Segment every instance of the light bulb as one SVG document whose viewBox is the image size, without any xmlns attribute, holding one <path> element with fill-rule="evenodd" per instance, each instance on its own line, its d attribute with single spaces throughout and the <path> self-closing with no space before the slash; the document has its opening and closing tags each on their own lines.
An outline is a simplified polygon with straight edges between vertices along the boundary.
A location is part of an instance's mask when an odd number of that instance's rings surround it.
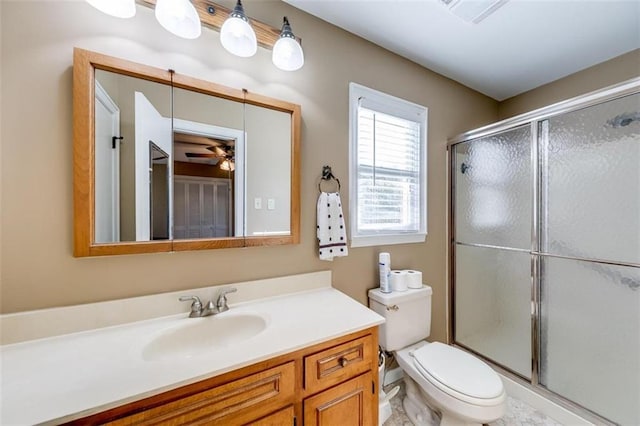
<svg viewBox="0 0 640 426">
<path fill-rule="evenodd" d="M 257 51 L 257 42 L 256 35 L 245 14 L 240 0 L 238 0 L 234 9 L 227 20 L 223 24 L 220 31 L 220 39 L 223 46 L 227 51 L 237 56 L 244 57 L 252 57 Z"/>
<path fill-rule="evenodd" d="M 120 18 L 132 18 L 136 13 L 135 0 L 85 0 L 91 5 L 102 12 L 109 15 Z"/>
<path fill-rule="evenodd" d="M 188 0 L 159 0 L 156 2 L 155 13 L 156 19 L 168 31 L 177 36 L 188 39 L 193 39 L 198 38 L 201 34 L 201 23 L 197 12 L 192 3 Z"/>
<path fill-rule="evenodd" d="M 227 159 L 225 159 L 220 165 L 220 169 L 226 171 L 234 171 L 235 169 L 235 163 Z"/>
<path fill-rule="evenodd" d="M 304 57 L 303 50 L 293 34 L 287 18 L 285 16 L 283 21 L 284 21 L 279 40 L 274 45 L 272 55 L 272 61 L 277 68 L 287 71 L 292 71 L 300 69 L 304 63 Z"/>
</svg>

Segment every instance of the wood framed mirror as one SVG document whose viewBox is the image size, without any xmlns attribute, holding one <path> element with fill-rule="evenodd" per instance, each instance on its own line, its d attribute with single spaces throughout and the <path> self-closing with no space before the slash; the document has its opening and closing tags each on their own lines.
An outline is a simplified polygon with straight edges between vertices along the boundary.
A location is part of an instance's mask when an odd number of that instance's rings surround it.
<svg viewBox="0 0 640 426">
<path fill-rule="evenodd" d="M 300 209 L 299 154 L 301 113 L 299 105 L 156 68 L 77 48 L 74 52 L 73 78 L 74 162 L 74 253 L 75 257 L 195 250 L 299 243 Z"/>
</svg>

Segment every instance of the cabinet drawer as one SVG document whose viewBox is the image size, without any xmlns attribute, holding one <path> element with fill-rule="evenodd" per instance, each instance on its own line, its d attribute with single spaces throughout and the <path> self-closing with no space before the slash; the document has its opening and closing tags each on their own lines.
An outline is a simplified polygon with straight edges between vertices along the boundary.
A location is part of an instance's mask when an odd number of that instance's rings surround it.
<svg viewBox="0 0 640 426">
<path fill-rule="evenodd" d="M 155 424 L 172 425 L 218 424 L 231 425 L 239 425 L 251 422 L 294 402 L 295 394 L 295 372 L 294 361 L 233 381 L 199 393 L 119 419 L 109 424 L 116 425 L 151 425 Z"/>
<path fill-rule="evenodd" d="M 361 338 L 327 349 L 304 358 L 304 385 L 306 390 L 311 393 L 321 390 L 372 369 L 372 360 L 376 358 L 374 355 L 373 340 L 371 334 Z"/>
</svg>

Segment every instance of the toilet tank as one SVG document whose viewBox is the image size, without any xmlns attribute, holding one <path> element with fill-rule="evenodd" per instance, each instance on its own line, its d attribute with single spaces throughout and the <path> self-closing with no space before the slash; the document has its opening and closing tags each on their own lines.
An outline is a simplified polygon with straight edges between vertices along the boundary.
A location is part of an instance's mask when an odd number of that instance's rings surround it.
<svg viewBox="0 0 640 426">
<path fill-rule="evenodd" d="M 369 307 L 386 319 L 385 323 L 380 325 L 379 340 L 380 346 L 387 351 L 393 351 L 403 348 L 426 338 L 430 335 L 431 315 L 431 301 L 432 289 L 428 285 L 418 289 L 409 289 L 403 292 L 382 293 L 379 288 L 369 290 Z"/>
</svg>

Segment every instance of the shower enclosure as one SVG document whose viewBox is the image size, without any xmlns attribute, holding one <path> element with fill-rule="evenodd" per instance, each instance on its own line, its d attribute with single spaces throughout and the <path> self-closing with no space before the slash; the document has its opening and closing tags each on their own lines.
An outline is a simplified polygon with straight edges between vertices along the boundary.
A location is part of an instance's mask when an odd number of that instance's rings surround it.
<svg viewBox="0 0 640 426">
<path fill-rule="evenodd" d="M 475 353 L 521 379 L 546 396 L 600 420 L 627 425 L 640 425 L 640 78 L 464 134 L 450 141 L 450 230 L 451 338 L 454 343 Z"/>
</svg>

